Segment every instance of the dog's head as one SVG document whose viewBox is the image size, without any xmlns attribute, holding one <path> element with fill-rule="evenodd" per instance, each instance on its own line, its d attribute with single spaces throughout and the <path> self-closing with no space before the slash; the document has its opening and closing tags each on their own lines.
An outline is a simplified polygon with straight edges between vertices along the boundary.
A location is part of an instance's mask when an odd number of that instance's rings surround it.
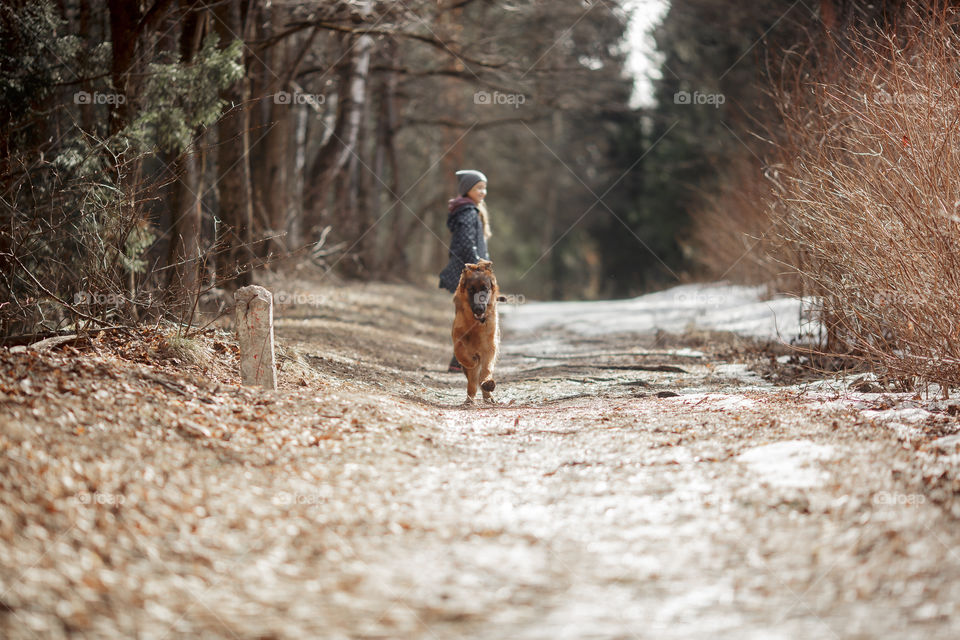
<svg viewBox="0 0 960 640">
<path fill-rule="evenodd" d="M 492 262 L 485 260 L 480 260 L 479 262 L 466 264 L 462 272 L 459 287 L 466 296 L 466 300 L 475 319 L 481 323 L 485 322 L 491 310 L 495 308 L 498 292 L 496 279 L 492 269 Z"/>
</svg>

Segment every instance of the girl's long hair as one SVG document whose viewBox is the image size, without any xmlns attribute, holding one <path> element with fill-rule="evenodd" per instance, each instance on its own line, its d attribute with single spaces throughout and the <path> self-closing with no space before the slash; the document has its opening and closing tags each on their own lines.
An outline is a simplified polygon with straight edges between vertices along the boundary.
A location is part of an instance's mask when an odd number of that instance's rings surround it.
<svg viewBox="0 0 960 640">
<path fill-rule="evenodd" d="M 489 213 L 486 206 L 485 201 L 483 201 L 477 206 L 483 226 L 484 239 L 487 240 L 492 236 L 489 220 Z"/>
</svg>

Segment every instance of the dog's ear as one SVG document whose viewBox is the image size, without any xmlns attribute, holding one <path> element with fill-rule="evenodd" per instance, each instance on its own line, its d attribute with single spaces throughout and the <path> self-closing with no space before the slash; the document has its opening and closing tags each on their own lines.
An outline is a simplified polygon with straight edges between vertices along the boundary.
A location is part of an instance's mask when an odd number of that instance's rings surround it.
<svg viewBox="0 0 960 640">
<path fill-rule="evenodd" d="M 475 270 L 479 268 L 479 263 L 465 263 L 464 266 L 464 270 L 471 270 L 471 271 Z"/>
<path fill-rule="evenodd" d="M 492 261 L 482 259 L 478 261 L 476 267 L 479 269 L 490 271 L 492 266 Z"/>
</svg>

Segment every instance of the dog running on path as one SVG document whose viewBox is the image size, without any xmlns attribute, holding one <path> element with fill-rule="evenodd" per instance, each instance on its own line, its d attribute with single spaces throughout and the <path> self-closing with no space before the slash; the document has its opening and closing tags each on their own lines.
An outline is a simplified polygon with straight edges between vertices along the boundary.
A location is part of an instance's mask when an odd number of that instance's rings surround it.
<svg viewBox="0 0 960 640">
<path fill-rule="evenodd" d="M 456 313 L 452 330 L 455 357 L 462 367 L 467 380 L 467 404 L 474 401 L 479 385 L 485 401 L 493 402 L 492 393 L 496 386 L 493 376 L 493 369 L 498 353 L 500 337 L 497 309 L 499 291 L 491 261 L 481 260 L 475 264 L 465 264 L 454 298 Z"/>
</svg>

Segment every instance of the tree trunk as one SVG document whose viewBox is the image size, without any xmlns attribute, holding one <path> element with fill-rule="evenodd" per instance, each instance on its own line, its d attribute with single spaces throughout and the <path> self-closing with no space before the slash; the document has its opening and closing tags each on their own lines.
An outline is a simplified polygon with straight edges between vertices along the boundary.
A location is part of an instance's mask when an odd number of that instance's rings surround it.
<svg viewBox="0 0 960 640">
<path fill-rule="evenodd" d="M 455 194 L 457 183 L 454 172 L 463 168 L 483 169 L 475 166 L 463 167 L 463 151 L 467 141 L 461 137 L 464 132 L 451 127 L 446 127 L 442 130 L 440 147 L 435 153 L 443 155 L 439 165 L 439 179 L 435 185 L 436 190 L 442 189 L 446 192 L 439 195 L 438 206 L 429 207 L 423 217 L 425 224 L 442 238 L 442 243 L 437 241 L 433 234 L 423 234 L 426 247 L 421 256 L 420 271 L 437 273 L 447 263 L 450 234 L 446 227 L 447 211 L 443 205 L 449 197 L 460 194 Z M 464 110 L 462 94 L 459 87 L 448 85 L 437 97 L 438 104 L 441 105 L 440 112 L 448 114 L 454 120 L 460 120 Z M 458 40 L 463 32 L 461 9 L 456 9 L 441 15 L 439 28 L 453 40 Z M 448 69 L 452 72 L 463 71 L 463 64 L 457 59 L 448 59 Z M 410 213 L 404 206 L 401 216 L 412 218 Z M 409 225 L 419 224 L 415 219 L 411 219 Z"/>
<path fill-rule="evenodd" d="M 171 267 L 168 296 L 171 301 L 185 309 L 193 308 L 194 299 L 199 294 L 200 272 L 202 205 L 201 196 L 203 188 L 202 180 L 203 168 L 202 159 L 196 155 L 196 150 L 192 144 L 178 156 L 173 168 L 178 180 L 174 187 L 175 194 L 168 263 Z M 180 44 L 181 59 L 186 65 L 191 62 L 199 50 L 205 28 L 205 12 L 187 11 L 182 21 Z M 180 0 L 183 7 L 187 6 L 188 0 Z"/>
<path fill-rule="evenodd" d="M 268 52 L 267 83 L 272 89 L 267 99 L 269 103 L 269 129 L 265 136 L 264 172 L 265 178 L 264 206 L 269 223 L 268 235 L 273 238 L 269 243 L 271 253 L 284 256 L 290 248 L 287 229 L 289 197 L 291 125 L 295 106 L 292 102 L 283 99 L 288 89 L 274 70 L 285 70 L 288 62 L 288 40 L 284 39 L 272 46 Z M 276 33 L 283 30 L 287 14 L 283 8 L 275 6 L 270 9 L 272 31 Z"/>
<path fill-rule="evenodd" d="M 380 133 L 378 143 L 378 151 L 389 168 L 390 176 L 389 188 L 391 192 L 389 198 L 377 197 L 377 206 L 392 212 L 391 231 L 386 248 L 383 252 L 383 261 L 379 266 L 380 272 L 388 272 L 402 278 L 409 277 L 409 259 L 407 253 L 410 235 L 416 223 L 407 216 L 404 207 L 399 201 L 400 179 L 395 136 L 399 124 L 397 91 L 398 77 L 397 73 L 388 73 L 384 79 L 380 99 Z M 390 42 L 387 46 L 388 58 L 392 67 L 399 68 L 400 62 L 396 42 Z"/>
<path fill-rule="evenodd" d="M 289 246 L 298 249 L 303 246 L 304 238 L 304 199 L 306 160 L 307 128 L 310 108 L 305 104 L 296 106 L 294 128 L 294 155 L 291 180 L 291 189 L 289 200 L 287 227 L 289 235 Z"/>
<path fill-rule="evenodd" d="M 171 301 L 189 308 L 199 286 L 199 264 L 202 214 L 200 198 L 196 195 L 201 187 L 201 169 L 195 150 L 191 148 L 182 153 L 175 162 L 178 175 L 178 179 L 174 186 L 172 215 L 173 219 L 168 263 L 171 267 L 168 292 Z"/>
<path fill-rule="evenodd" d="M 113 101 L 110 108 L 108 131 L 111 136 L 117 134 L 132 121 L 135 111 L 134 107 L 137 95 L 137 44 L 140 34 L 144 29 L 143 17 L 136 3 L 132 6 L 127 2 L 120 0 L 108 0 L 112 58 L 111 65 L 111 77 L 114 91 L 124 99 Z M 130 195 L 134 193 L 140 178 L 140 163 L 138 159 L 128 157 L 127 153 L 121 153 L 116 159 L 116 165 L 113 171 L 117 187 L 124 193 Z M 131 202 L 133 198 L 124 198 L 124 202 Z M 151 12 L 156 17 L 157 13 Z"/>
<path fill-rule="evenodd" d="M 333 177 L 332 185 L 333 189 L 333 209 L 337 212 L 338 220 L 348 219 L 352 215 L 350 193 L 350 162 L 348 161 L 347 166 Z M 355 263 L 356 255 L 353 250 L 353 243 L 348 241 L 346 253 L 339 260 L 340 269 L 349 275 L 356 273 Z M 340 236 L 345 238 L 345 233 Z"/>
<path fill-rule="evenodd" d="M 263 54 L 249 57 L 247 76 L 249 80 L 250 96 L 258 98 L 252 102 L 249 116 L 250 122 L 250 143 L 248 159 L 251 173 L 253 227 L 252 236 L 258 240 L 252 249 L 255 255 L 263 259 L 273 247 L 271 242 L 261 240 L 270 236 L 271 223 L 268 212 L 269 190 L 267 154 L 266 148 L 269 135 L 270 121 L 270 109 L 273 100 L 271 94 L 275 91 L 272 87 L 276 80 L 268 66 Z M 249 30 L 249 39 L 254 41 L 264 39 L 271 35 L 267 20 L 262 5 L 258 3 L 249 6 L 249 12 L 245 22 Z M 248 0 L 241 0 L 246 7 Z"/>
<path fill-rule="evenodd" d="M 367 146 L 368 129 L 362 126 L 355 151 L 347 165 L 347 174 L 349 178 L 349 206 L 341 223 L 345 231 L 345 237 L 353 243 L 353 259 L 347 263 L 353 268 L 348 274 L 357 277 L 368 277 L 371 267 L 375 264 L 376 236 L 372 229 L 371 211 L 374 188 L 372 183 L 377 182 L 367 163 L 365 167 L 361 167 L 360 157 Z"/>
<path fill-rule="evenodd" d="M 92 19 L 92 11 L 89 0 L 80 0 L 77 18 L 78 33 L 82 35 L 88 43 L 97 42 L 99 38 L 106 39 L 103 35 L 96 32 Z M 80 105 L 80 120 L 82 129 L 87 132 L 96 132 L 96 121 L 94 107 L 90 102 Z M 81 83 L 81 90 L 92 94 L 94 86 L 92 80 L 86 79 Z M 99 134 L 104 133 L 100 130 Z"/>
<path fill-rule="evenodd" d="M 109 131 L 112 136 L 121 130 L 130 122 L 133 106 L 133 99 L 136 94 L 133 67 L 136 61 L 137 27 L 142 17 L 138 3 L 131 3 L 124 0 L 108 0 L 110 20 L 112 61 L 111 66 L 111 77 L 114 91 L 126 98 L 122 101 L 116 101 L 111 105 Z"/>
<path fill-rule="evenodd" d="M 344 53 L 342 63 L 338 65 L 340 80 L 338 95 L 337 118 L 333 133 L 327 142 L 318 152 L 309 172 L 310 187 L 306 198 L 310 213 L 309 227 L 318 229 L 322 222 L 322 213 L 326 200 L 325 196 L 333 179 L 346 165 L 356 149 L 366 101 L 366 92 L 369 74 L 370 56 L 374 41 L 372 35 L 344 36 L 340 42 Z"/>
<path fill-rule="evenodd" d="M 249 154 L 250 146 L 250 132 L 249 86 L 246 75 L 221 93 L 228 106 L 228 110 L 218 123 L 219 141 L 217 161 L 217 184 L 219 196 L 219 212 L 225 228 L 217 246 L 230 247 L 218 260 L 218 279 L 233 279 L 239 288 L 252 283 L 251 273 L 253 256 L 252 243 L 253 203 Z M 227 47 L 235 36 L 244 32 L 241 17 L 241 0 L 232 0 L 217 5 L 215 24 L 222 46 Z"/>
<path fill-rule="evenodd" d="M 287 232 L 288 209 L 289 151 L 291 136 L 291 116 L 294 108 L 288 104 L 272 104 L 270 112 L 270 132 L 266 135 L 265 164 L 267 190 L 264 195 L 264 203 L 270 226 L 268 232 L 272 239 L 269 244 L 273 254 L 284 255 L 289 250 Z"/>
</svg>

